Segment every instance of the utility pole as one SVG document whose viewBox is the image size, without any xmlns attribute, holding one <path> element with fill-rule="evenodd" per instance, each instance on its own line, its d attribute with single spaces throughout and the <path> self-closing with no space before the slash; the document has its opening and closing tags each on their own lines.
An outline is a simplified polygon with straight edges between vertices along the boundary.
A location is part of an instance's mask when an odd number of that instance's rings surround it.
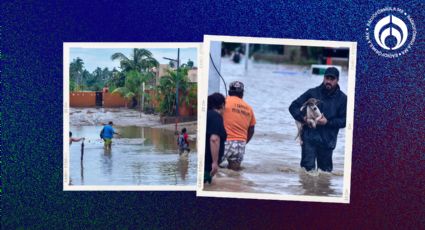
<svg viewBox="0 0 425 230">
<path fill-rule="evenodd" d="M 179 58 L 180 54 L 180 50 L 178 47 L 177 58 L 177 63 L 176 84 L 176 116 L 175 131 L 177 131 L 177 127 L 179 120 L 179 102 L 179 74 L 180 62 Z"/>
<path fill-rule="evenodd" d="M 177 59 L 173 59 L 165 57 L 163 57 L 164 59 L 176 62 L 177 63 L 176 76 L 176 109 L 176 113 L 175 115 L 176 117 L 175 122 L 176 120 L 175 127 L 175 131 L 177 131 L 177 126 L 179 118 L 179 105 L 178 101 L 179 95 L 179 78 L 180 60 L 180 50 L 178 47 L 177 54 Z"/>
<path fill-rule="evenodd" d="M 245 70 L 246 72 L 248 68 L 249 52 L 249 43 L 246 43 L 245 52 Z"/>
</svg>

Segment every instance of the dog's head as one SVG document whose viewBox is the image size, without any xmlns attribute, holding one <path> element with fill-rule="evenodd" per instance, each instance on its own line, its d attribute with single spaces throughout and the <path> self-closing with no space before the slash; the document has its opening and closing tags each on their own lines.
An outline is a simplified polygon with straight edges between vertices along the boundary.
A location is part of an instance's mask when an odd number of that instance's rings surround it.
<svg viewBox="0 0 425 230">
<path fill-rule="evenodd" d="M 300 109 L 300 111 L 305 111 L 307 109 L 312 111 L 314 115 L 316 113 L 320 115 L 320 111 L 318 107 L 317 106 L 320 102 L 320 100 L 313 98 L 311 98 L 306 101 L 305 101 L 303 105 Z"/>
</svg>

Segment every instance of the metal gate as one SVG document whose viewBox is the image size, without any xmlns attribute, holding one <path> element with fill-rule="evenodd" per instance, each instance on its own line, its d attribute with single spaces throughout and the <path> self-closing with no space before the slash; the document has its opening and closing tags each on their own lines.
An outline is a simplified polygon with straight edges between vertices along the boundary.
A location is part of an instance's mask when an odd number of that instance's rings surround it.
<svg viewBox="0 0 425 230">
<path fill-rule="evenodd" d="M 96 92 L 96 106 L 101 107 L 103 106 L 103 93 L 101 92 Z"/>
</svg>

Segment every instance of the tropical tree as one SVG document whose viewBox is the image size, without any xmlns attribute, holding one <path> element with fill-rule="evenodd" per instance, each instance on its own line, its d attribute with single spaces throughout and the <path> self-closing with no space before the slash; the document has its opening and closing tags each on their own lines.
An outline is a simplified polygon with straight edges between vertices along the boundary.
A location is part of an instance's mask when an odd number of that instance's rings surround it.
<svg viewBox="0 0 425 230">
<path fill-rule="evenodd" d="M 152 53 L 148 50 L 146 49 L 142 49 L 134 48 L 132 54 L 130 58 L 123 54 L 119 52 L 118 53 L 114 53 L 111 57 L 112 60 L 120 60 L 120 68 L 125 72 L 135 71 L 142 72 L 147 72 L 150 68 L 159 66 L 159 62 L 156 59 L 152 57 Z"/>
<path fill-rule="evenodd" d="M 169 64 L 170 68 L 175 68 L 175 61 L 169 61 Z"/>
<path fill-rule="evenodd" d="M 183 94 L 179 94 L 179 104 L 184 103 L 188 104 L 189 102 L 187 92 L 189 88 L 188 69 L 186 68 L 180 68 L 177 70 L 173 70 L 167 69 L 167 75 L 161 77 L 159 85 L 157 87 L 157 92 L 158 92 L 157 96 L 160 103 L 160 113 L 163 115 L 171 116 L 175 115 L 176 99 L 176 89 L 178 86 L 179 92 L 183 92 Z"/>
<path fill-rule="evenodd" d="M 70 72 L 71 90 L 78 90 L 80 89 L 82 84 L 82 80 L 81 78 L 84 66 L 84 63 L 82 59 L 78 57 L 76 59 L 72 59 L 74 60 L 70 63 Z M 72 88 L 72 85 L 73 86 L 75 87 Z"/>
<path fill-rule="evenodd" d="M 154 77 L 154 74 L 149 72 L 143 73 L 141 73 L 137 71 L 131 71 L 126 74 L 125 83 L 123 87 L 119 87 L 112 91 L 112 94 L 118 94 L 129 100 L 135 100 L 140 109 L 141 107 L 141 101 L 142 96 L 145 96 L 145 93 L 142 88 L 142 84 L 147 81 Z"/>
<path fill-rule="evenodd" d="M 112 91 L 117 88 L 122 87 L 124 87 L 125 83 L 125 81 L 126 77 L 124 73 L 119 71 L 115 68 L 114 68 L 111 73 L 111 77 L 109 79 L 106 83 L 109 85 L 110 91 Z"/>
<path fill-rule="evenodd" d="M 102 69 L 99 67 L 97 67 L 93 72 L 93 73 L 87 76 L 86 80 L 86 84 L 89 90 L 97 91 L 101 89 L 102 81 Z"/>
</svg>

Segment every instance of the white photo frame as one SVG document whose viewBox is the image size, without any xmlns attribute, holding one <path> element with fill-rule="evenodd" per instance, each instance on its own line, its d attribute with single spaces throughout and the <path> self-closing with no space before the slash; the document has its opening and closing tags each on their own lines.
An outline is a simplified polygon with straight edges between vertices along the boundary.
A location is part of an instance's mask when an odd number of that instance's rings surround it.
<svg viewBox="0 0 425 230">
<path fill-rule="evenodd" d="M 63 45 L 63 91 L 63 129 L 64 133 L 63 138 L 63 190 L 66 191 L 192 191 L 196 190 L 196 184 L 187 186 L 185 185 L 108 185 L 70 185 L 70 154 L 69 137 L 68 133 L 70 130 L 70 105 L 69 90 L 70 78 L 69 73 L 70 53 L 70 48 L 193 48 L 197 49 L 198 77 L 202 71 L 200 56 L 202 43 L 124 43 L 94 43 L 86 42 L 82 43 L 66 42 Z M 198 99 L 198 118 L 199 116 L 199 101 Z M 197 135 L 199 138 L 199 129 Z"/>
<path fill-rule="evenodd" d="M 255 199 L 279 200 L 300 201 L 325 202 L 342 203 L 350 203 L 351 167 L 354 111 L 355 81 L 357 48 L 357 42 L 333 41 L 309 40 L 292 39 L 270 38 L 245 37 L 225 36 L 205 35 L 203 48 L 201 56 L 203 66 L 201 75 L 204 76 L 198 83 L 199 90 L 198 99 L 201 104 L 200 108 L 202 109 L 198 118 L 199 139 L 198 146 L 198 173 L 197 196 L 204 197 L 240 198 Z M 211 42 L 247 43 L 252 44 L 286 45 L 289 46 L 307 46 L 337 48 L 348 48 L 349 52 L 347 94 L 347 116 L 345 132 L 345 141 L 344 166 L 342 196 L 338 197 L 300 195 L 277 194 L 265 193 L 238 192 L 220 191 L 205 191 L 203 182 L 204 174 L 205 135 L 206 131 L 206 119 L 208 88 L 208 83 L 210 63 L 209 59 Z M 301 149 L 299 154 L 301 155 Z"/>
</svg>

